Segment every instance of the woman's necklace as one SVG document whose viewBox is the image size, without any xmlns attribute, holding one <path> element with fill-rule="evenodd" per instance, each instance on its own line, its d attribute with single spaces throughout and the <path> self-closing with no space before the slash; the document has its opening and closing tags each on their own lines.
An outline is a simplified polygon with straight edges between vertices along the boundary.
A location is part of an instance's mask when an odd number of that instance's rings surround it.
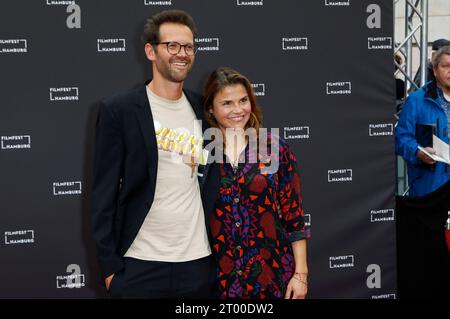
<svg viewBox="0 0 450 319">
<path fill-rule="evenodd" d="M 245 142 L 241 147 L 240 151 L 235 153 L 228 154 L 228 151 L 227 154 L 228 158 L 232 167 L 234 173 L 236 173 L 238 169 L 239 165 L 239 160 L 241 156 L 241 153 L 245 150 L 246 144 Z M 236 156 L 229 156 L 232 154 Z"/>
<path fill-rule="evenodd" d="M 239 157 L 238 155 L 235 161 L 231 161 L 231 163 L 230 163 L 232 167 L 234 173 L 236 173 L 238 169 L 239 165 Z"/>
</svg>

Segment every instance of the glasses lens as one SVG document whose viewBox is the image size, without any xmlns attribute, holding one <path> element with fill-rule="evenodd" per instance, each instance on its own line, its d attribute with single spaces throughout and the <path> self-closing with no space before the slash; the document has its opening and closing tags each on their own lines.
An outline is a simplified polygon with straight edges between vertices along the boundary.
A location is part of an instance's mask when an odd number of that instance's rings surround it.
<svg viewBox="0 0 450 319">
<path fill-rule="evenodd" d="M 170 54 L 178 54 L 178 53 L 180 50 L 180 44 L 176 42 L 169 42 L 167 45 L 168 50 Z"/>
<path fill-rule="evenodd" d="M 190 55 L 194 55 L 196 51 L 196 47 L 193 45 L 186 45 L 185 48 L 186 54 Z"/>
</svg>

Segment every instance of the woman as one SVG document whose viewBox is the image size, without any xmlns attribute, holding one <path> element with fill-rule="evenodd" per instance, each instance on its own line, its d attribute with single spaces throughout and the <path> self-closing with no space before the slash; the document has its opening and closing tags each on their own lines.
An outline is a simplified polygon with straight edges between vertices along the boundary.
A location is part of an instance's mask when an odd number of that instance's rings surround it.
<svg viewBox="0 0 450 319">
<path fill-rule="evenodd" d="M 219 170 L 220 185 L 214 208 L 209 213 L 212 240 L 211 245 L 217 261 L 217 285 L 218 293 L 221 298 L 306 298 L 308 282 L 308 273 L 306 253 L 306 239 L 310 237 L 305 231 L 299 175 L 296 171 L 296 159 L 286 143 L 269 134 L 266 142 L 258 145 L 267 145 L 266 149 L 260 147 L 256 152 L 258 160 L 252 160 L 252 149 L 249 137 L 244 134 L 245 130 L 254 129 L 258 132 L 261 125 L 262 116 L 249 80 L 238 72 L 229 68 L 219 68 L 210 75 L 206 85 L 204 111 L 210 125 L 219 129 L 222 133 L 224 154 L 222 163 L 214 163 L 214 169 Z M 279 159 L 278 169 L 269 173 L 265 168 L 268 163 L 267 158 Z M 262 150 L 271 150 L 272 142 L 277 144 L 275 150 L 278 154 L 271 154 L 267 157 L 262 156 Z"/>
</svg>

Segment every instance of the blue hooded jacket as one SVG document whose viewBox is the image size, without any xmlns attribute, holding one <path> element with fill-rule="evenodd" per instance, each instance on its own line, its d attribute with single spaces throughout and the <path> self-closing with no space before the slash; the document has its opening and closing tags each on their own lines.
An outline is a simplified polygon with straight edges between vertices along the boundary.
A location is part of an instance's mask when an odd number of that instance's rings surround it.
<svg viewBox="0 0 450 319">
<path fill-rule="evenodd" d="M 419 144 L 416 137 L 416 125 L 419 124 L 435 126 L 434 134 L 448 144 L 449 143 L 447 123 L 447 115 L 437 101 L 438 97 L 437 86 L 435 81 L 431 81 L 408 97 L 403 108 L 395 131 L 396 147 L 396 153 L 404 158 L 407 164 L 409 192 L 409 196 L 413 197 L 422 196 L 432 192 L 447 182 L 449 178 L 447 171 L 448 169 L 447 165 L 441 162 L 437 162 L 432 165 L 426 164 L 417 158 L 417 153 Z"/>
</svg>

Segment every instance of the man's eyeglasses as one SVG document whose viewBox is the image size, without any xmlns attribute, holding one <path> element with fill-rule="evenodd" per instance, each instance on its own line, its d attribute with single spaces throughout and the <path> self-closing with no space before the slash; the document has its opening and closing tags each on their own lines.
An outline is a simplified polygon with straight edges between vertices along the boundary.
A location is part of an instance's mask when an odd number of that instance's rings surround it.
<svg viewBox="0 0 450 319">
<path fill-rule="evenodd" d="M 172 55 L 176 55 L 180 52 L 182 47 L 183 47 L 186 54 L 186 55 L 191 56 L 195 55 L 197 48 L 195 45 L 191 44 L 187 44 L 183 45 L 177 42 L 172 41 L 170 42 L 162 42 L 154 43 L 155 45 L 162 44 L 166 44 L 167 49 L 168 53 Z"/>
</svg>

